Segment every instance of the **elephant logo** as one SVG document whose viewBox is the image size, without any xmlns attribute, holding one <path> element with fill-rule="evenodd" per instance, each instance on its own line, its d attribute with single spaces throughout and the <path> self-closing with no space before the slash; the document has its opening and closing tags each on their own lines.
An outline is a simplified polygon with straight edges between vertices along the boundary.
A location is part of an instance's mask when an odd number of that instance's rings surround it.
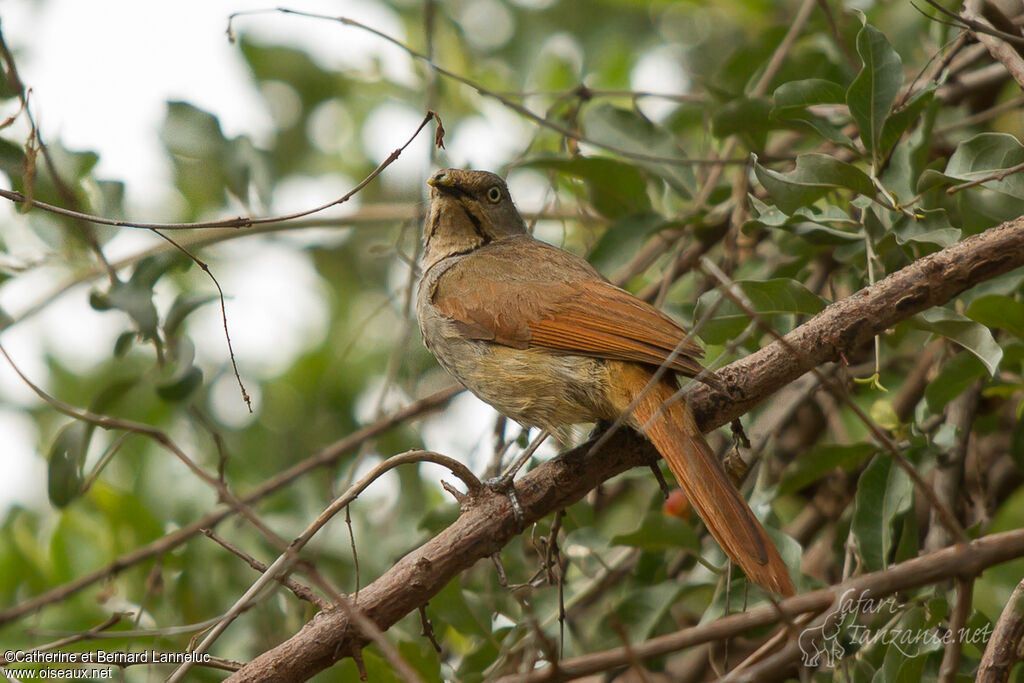
<svg viewBox="0 0 1024 683">
<path fill-rule="evenodd" d="M 844 616 L 841 612 L 831 612 L 821 625 L 807 628 L 801 632 L 798 641 L 802 656 L 803 665 L 810 668 L 817 668 L 821 666 L 832 668 L 845 656 L 846 650 L 838 640 Z"/>
</svg>

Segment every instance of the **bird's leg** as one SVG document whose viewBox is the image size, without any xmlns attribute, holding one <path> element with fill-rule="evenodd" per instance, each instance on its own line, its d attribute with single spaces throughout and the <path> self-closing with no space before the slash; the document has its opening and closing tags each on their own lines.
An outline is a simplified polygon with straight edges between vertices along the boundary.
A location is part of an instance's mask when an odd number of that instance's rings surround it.
<svg viewBox="0 0 1024 683">
<path fill-rule="evenodd" d="M 537 449 L 551 434 L 545 428 L 516 458 L 499 477 L 485 481 L 485 485 L 494 490 L 505 493 L 509 498 L 517 523 L 522 526 L 525 515 L 516 495 L 514 484 L 514 479 L 519 470 L 530 460 Z"/>
</svg>

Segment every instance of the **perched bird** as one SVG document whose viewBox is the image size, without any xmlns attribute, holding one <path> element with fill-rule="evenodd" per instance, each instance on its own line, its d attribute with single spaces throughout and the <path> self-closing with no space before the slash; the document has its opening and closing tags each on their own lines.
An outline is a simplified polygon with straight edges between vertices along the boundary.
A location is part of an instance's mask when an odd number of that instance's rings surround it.
<svg viewBox="0 0 1024 683">
<path fill-rule="evenodd" d="M 446 169 L 430 177 L 430 210 L 423 227 L 424 257 L 416 312 L 424 341 L 441 365 L 481 399 L 520 424 L 556 431 L 571 424 L 612 420 L 626 413 L 625 422 L 645 435 L 665 459 L 684 493 L 728 556 L 758 585 L 785 596 L 795 593 L 788 571 L 772 541 L 730 480 L 696 424 L 692 412 L 683 399 L 671 400 L 678 389 L 676 374 L 693 377 L 701 372 L 701 349 L 671 317 L 606 280 L 584 259 L 531 237 L 501 177 L 489 172 Z M 672 371 L 652 383 L 652 375 L 663 363 Z"/>
</svg>

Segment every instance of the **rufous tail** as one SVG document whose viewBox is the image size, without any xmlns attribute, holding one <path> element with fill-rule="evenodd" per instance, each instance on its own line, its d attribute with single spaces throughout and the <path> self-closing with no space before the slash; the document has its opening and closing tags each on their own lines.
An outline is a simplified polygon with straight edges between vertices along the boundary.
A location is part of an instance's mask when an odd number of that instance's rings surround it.
<svg viewBox="0 0 1024 683">
<path fill-rule="evenodd" d="M 644 433 L 666 460 L 678 483 L 712 535 L 731 559 L 742 568 L 749 579 L 765 589 L 786 596 L 793 595 L 795 591 L 788 569 L 774 544 L 744 499 L 730 481 L 724 469 L 697 426 L 691 410 L 682 399 L 667 403 L 675 391 L 671 384 L 660 382 L 644 395 L 634 407 L 630 423 Z M 650 379 L 650 375 L 637 366 L 631 366 L 635 380 L 625 391 L 618 392 L 631 403 Z"/>
</svg>

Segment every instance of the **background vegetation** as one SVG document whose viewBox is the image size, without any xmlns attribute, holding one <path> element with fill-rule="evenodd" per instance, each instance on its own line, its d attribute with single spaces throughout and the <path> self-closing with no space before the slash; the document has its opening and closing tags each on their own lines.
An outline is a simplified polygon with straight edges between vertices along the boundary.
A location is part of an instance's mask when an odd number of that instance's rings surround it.
<svg viewBox="0 0 1024 683">
<path fill-rule="evenodd" d="M 250 38 L 244 16 L 232 23 L 236 43 L 277 122 L 267 145 L 224 134 L 215 116 L 186 102 L 169 102 L 160 137 L 173 164 L 177 201 L 166 207 L 166 223 L 282 215 L 281 189 L 324 175 L 356 180 L 318 202 L 331 203 L 386 160 L 372 150 L 400 148 L 429 108 L 438 113 L 453 151 L 437 150 L 412 173 L 384 172 L 359 190 L 355 208 L 257 224 L 162 231 L 127 257 L 110 258 L 106 246 L 128 227 L 101 225 L 41 205 L 131 222 L 122 180 L 97 177 L 95 152 L 64 149 L 57 134 L 32 125 L 11 49 L 1 51 L 8 122 L 0 132 L 0 163 L 19 211 L 0 230 L 0 295 L 44 272 L 49 284 L 31 307 L 0 313 L 3 343 L 27 320 L 77 291 L 124 329 L 102 363 L 84 369 L 52 349 L 30 380 L 46 390 L 39 396 L 7 387 L 3 400 L 33 417 L 47 468 L 48 503 L 12 507 L 0 521 L 0 631 L 5 648 L 182 652 L 239 599 L 257 577 L 238 552 L 268 564 L 370 466 L 410 449 L 442 449 L 483 476 L 528 437 L 459 395 L 419 342 L 410 307 L 424 179 L 433 167 L 498 159 L 540 237 L 585 255 L 606 275 L 695 327 L 716 368 L 753 352 L 835 302 L 943 248 L 1024 214 L 1021 19 L 996 3 L 820 2 L 428 1 L 389 3 L 405 30 L 392 38 L 408 46 L 409 78 L 372 65 L 343 71 L 325 67 L 304 51 Z M 742 419 L 753 443 L 739 457 L 755 464 L 744 489 L 777 538 L 802 592 L 887 569 L 969 537 L 1015 530 L 1024 516 L 1023 270 L 1017 269 L 972 286 L 947 304 L 915 315 L 774 395 Z M 480 562 L 425 599 L 432 637 L 415 609 L 381 635 L 360 628 L 377 643 L 319 674 L 318 680 L 353 680 L 361 667 L 372 680 L 470 681 L 529 672 L 537 663 L 589 655 L 697 626 L 767 601 L 734 573 L 727 586 L 723 556 L 694 519 L 667 508 L 651 471 L 638 467 L 601 484 L 584 499 L 527 527 L 490 562 Z M 315 593 L 265 590 L 210 648 L 224 669 L 234 669 L 294 635 L 326 604 L 358 600 L 357 591 L 459 517 L 459 506 L 437 479 L 466 487 L 446 470 L 409 462 L 384 476 L 304 547 L 292 577 Z M 207 332 L 220 326 L 219 272 L 260 267 L 248 242 L 313 265 L 324 318 L 307 328 L 302 309 L 279 324 L 300 329 L 300 352 L 252 360 Z M 978 573 L 951 570 L 920 587 L 892 586 L 894 611 L 851 615 L 875 630 L 991 629 L 1002 612 L 1024 618 L 1010 596 L 1024 572 L 1020 559 Z M 818 680 L 951 680 L 976 676 L 986 643 L 923 643 L 911 655 L 891 644 L 857 642 L 845 627 L 840 663 L 804 670 Z M 595 669 L 626 680 L 698 680 L 724 672 L 750 657 L 777 627 L 762 626 L 738 636 L 639 660 L 621 657 Z M 799 651 L 779 661 L 755 656 L 744 671 L 763 680 L 798 676 Z M 946 524 L 891 451 L 911 463 L 957 523 Z M 365 26 L 282 12 L 276 22 L 332 23 L 339 42 Z M 408 114 L 409 129 L 372 127 L 383 103 Z M 174 667 L 139 664 L 120 671 L 125 680 L 163 679 Z M 225 285 L 226 330 L 246 329 Z M 187 680 L 222 680 L 224 670 L 194 666 Z M 663 74 L 664 89 L 638 91 L 644 73 Z M 744 305 L 722 296 L 722 282 L 737 281 Z M 270 267 L 257 274 L 269 292 L 283 275 Z M 4 36 L 24 50 L 44 50 L 27 36 Z M 724 430 L 712 440 L 725 453 L 733 440 Z"/>
</svg>

